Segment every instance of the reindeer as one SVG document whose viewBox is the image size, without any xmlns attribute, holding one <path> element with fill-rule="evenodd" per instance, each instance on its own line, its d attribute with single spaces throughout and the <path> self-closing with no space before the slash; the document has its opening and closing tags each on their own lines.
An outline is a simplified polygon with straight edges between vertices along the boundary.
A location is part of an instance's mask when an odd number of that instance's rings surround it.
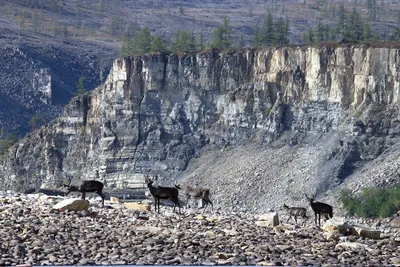
<svg viewBox="0 0 400 267">
<path fill-rule="evenodd" d="M 314 202 L 315 196 L 314 196 L 310 198 L 306 195 L 305 195 L 307 199 L 310 203 L 312 209 L 313 209 L 315 216 L 315 223 L 317 226 L 317 214 L 318 216 L 318 223 L 319 227 L 321 225 L 320 221 L 321 217 L 322 214 L 326 220 L 333 217 L 333 207 L 328 204 L 320 202 Z"/>
<path fill-rule="evenodd" d="M 84 201 L 86 194 L 86 192 L 95 192 L 102 197 L 102 207 L 104 207 L 104 199 L 105 197 L 103 193 L 103 189 L 104 185 L 102 182 L 94 180 L 86 180 L 82 182 L 77 186 L 71 185 L 71 180 L 68 185 L 64 183 L 64 186 L 68 188 L 68 190 L 65 194 L 66 197 L 70 192 L 81 192 L 82 194 L 82 198 Z"/>
<path fill-rule="evenodd" d="M 207 188 L 200 187 L 184 186 L 183 189 L 181 188 L 179 184 L 174 186 L 176 188 L 183 191 L 183 193 L 186 197 L 186 206 L 190 198 L 198 199 L 200 198 L 205 202 L 206 206 L 203 211 L 204 213 L 207 208 L 209 203 L 210 204 L 213 212 L 213 204 L 211 200 L 210 199 L 210 190 Z"/>
<path fill-rule="evenodd" d="M 145 175 L 145 181 L 149 189 L 152 196 L 154 197 L 155 201 L 155 210 L 157 213 L 157 205 L 158 207 L 158 214 L 160 211 L 160 199 L 169 199 L 174 202 L 174 207 L 173 212 L 175 212 L 175 208 L 177 204 L 179 208 L 179 214 L 181 214 L 181 209 L 178 197 L 179 193 L 178 189 L 171 187 L 160 187 L 162 186 L 154 187 L 153 185 L 154 179 L 150 179 L 148 175 Z M 156 175 L 155 178 L 157 177 Z"/>
<path fill-rule="evenodd" d="M 308 219 L 307 215 L 306 214 L 306 208 L 300 207 L 290 207 L 285 204 L 284 203 L 283 208 L 286 209 L 289 215 L 289 218 L 287 220 L 288 223 L 289 221 L 292 217 L 293 216 L 296 223 L 297 226 L 297 216 L 300 216 L 304 218 L 304 219 Z M 304 222 L 305 224 L 305 221 Z"/>
</svg>

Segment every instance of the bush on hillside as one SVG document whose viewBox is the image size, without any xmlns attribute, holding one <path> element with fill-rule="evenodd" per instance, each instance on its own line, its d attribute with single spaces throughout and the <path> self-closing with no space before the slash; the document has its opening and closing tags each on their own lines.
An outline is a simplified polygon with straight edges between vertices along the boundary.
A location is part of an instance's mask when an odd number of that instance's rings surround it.
<svg viewBox="0 0 400 267">
<path fill-rule="evenodd" d="M 340 197 L 339 199 L 342 203 L 344 207 L 350 215 L 355 215 L 367 218 L 378 217 L 382 218 L 389 217 L 395 213 L 400 209 L 400 184 L 394 188 L 365 188 L 360 195 L 354 195 L 349 189 L 345 189 L 340 192 Z"/>
</svg>

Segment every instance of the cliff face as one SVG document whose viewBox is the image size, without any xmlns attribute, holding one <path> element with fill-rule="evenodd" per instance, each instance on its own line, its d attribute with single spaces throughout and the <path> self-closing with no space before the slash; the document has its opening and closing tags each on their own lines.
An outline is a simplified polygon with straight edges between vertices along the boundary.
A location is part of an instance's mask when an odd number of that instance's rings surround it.
<svg viewBox="0 0 400 267">
<path fill-rule="evenodd" d="M 86 80 L 84 85 L 86 89 L 92 89 L 106 79 L 104 73 L 108 72 L 112 61 L 109 51 L 105 48 L 102 55 L 98 56 L 99 48 L 77 43 L 72 49 L 70 44 L 52 44 L 42 41 L 38 44 L 32 44 L 28 41 L 13 45 L 7 43 L 1 38 L 0 43 L 0 126 L 6 133 L 12 133 L 18 136 L 22 136 L 30 130 L 27 122 L 36 114 L 40 114 L 42 118 L 48 121 L 58 117 L 62 112 L 62 107 L 67 104 L 76 91 L 79 77 L 84 76 Z"/>
<path fill-rule="evenodd" d="M 324 182 L 315 191 L 325 191 L 340 184 L 368 162 L 371 162 L 396 144 L 400 129 L 398 111 L 400 80 L 399 48 L 368 48 L 348 46 L 327 47 L 290 47 L 272 48 L 258 51 L 246 50 L 224 53 L 213 51 L 182 57 L 161 54 L 116 60 L 105 83 L 89 94 L 74 98 L 65 109 L 61 117 L 44 127 L 32 133 L 11 149 L 1 168 L 0 184 L 6 188 L 22 190 L 32 187 L 49 186 L 59 186 L 64 179 L 77 178 L 83 179 L 96 178 L 106 181 L 108 187 L 142 186 L 142 173 L 157 173 L 167 178 L 175 177 L 186 170 L 186 175 L 190 176 L 188 165 L 192 159 L 202 157 L 204 149 L 213 147 L 227 151 L 232 148 L 245 147 L 250 144 L 269 149 L 275 145 L 287 148 L 287 154 L 295 154 L 307 144 L 312 148 L 308 152 L 322 157 L 311 163 L 318 167 L 306 177 Z M 328 140 L 332 140 L 319 154 L 312 150 L 319 140 Z M 393 170 L 386 176 L 395 177 L 397 171 Z M 319 175 L 316 171 L 327 171 Z"/>
</svg>

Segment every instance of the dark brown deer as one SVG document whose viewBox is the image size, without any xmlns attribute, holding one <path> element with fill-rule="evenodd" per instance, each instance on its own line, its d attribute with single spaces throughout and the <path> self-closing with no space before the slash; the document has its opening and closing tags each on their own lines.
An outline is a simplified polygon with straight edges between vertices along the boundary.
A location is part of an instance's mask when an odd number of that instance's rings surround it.
<svg viewBox="0 0 400 267">
<path fill-rule="evenodd" d="M 197 199 L 202 199 L 205 203 L 206 205 L 203 211 L 204 213 L 210 203 L 213 212 L 213 204 L 211 200 L 210 199 L 210 190 L 207 188 L 199 187 L 187 186 L 183 186 L 183 189 L 179 184 L 174 186 L 178 189 L 183 191 L 183 195 L 187 196 L 186 197 L 186 206 L 190 198 Z"/>
<path fill-rule="evenodd" d="M 297 216 L 299 216 L 305 219 L 307 219 L 308 219 L 307 215 L 306 214 L 306 208 L 300 207 L 290 207 L 285 204 L 284 203 L 283 208 L 287 210 L 289 217 L 287 220 L 288 223 L 289 221 L 292 217 L 293 216 L 296 223 L 297 226 Z M 305 220 L 304 219 L 304 224 L 305 222 Z"/>
<path fill-rule="evenodd" d="M 102 207 L 104 207 L 104 199 L 105 197 L 103 193 L 103 189 L 104 185 L 102 182 L 94 180 L 86 180 L 81 183 L 77 186 L 71 185 L 71 181 L 68 185 L 66 184 L 63 185 L 68 188 L 68 190 L 65 194 L 66 197 L 70 192 L 81 192 L 82 194 L 82 198 L 84 201 L 87 192 L 94 192 L 101 196 L 102 200 Z"/>
<path fill-rule="evenodd" d="M 305 195 L 307 199 L 310 203 L 311 207 L 314 212 L 315 216 L 315 223 L 317 226 L 317 215 L 318 217 L 318 223 L 319 227 L 321 225 L 320 221 L 321 217 L 322 214 L 326 220 L 332 218 L 333 216 L 333 207 L 328 204 L 320 202 L 314 202 L 315 196 L 314 196 L 310 198 L 306 195 Z"/>
<path fill-rule="evenodd" d="M 179 210 L 179 214 L 181 214 L 181 208 L 178 197 L 179 193 L 178 189 L 177 189 L 173 187 L 166 187 L 156 186 L 158 187 L 153 186 L 154 179 L 150 179 L 148 175 L 145 175 L 145 181 L 147 185 L 152 196 L 154 197 L 155 201 L 155 210 L 157 213 L 157 206 L 158 208 L 158 214 L 160 211 L 160 199 L 168 199 L 174 202 L 174 207 L 173 212 L 175 212 L 175 208 L 178 204 Z M 156 175 L 155 178 L 157 177 Z"/>
</svg>

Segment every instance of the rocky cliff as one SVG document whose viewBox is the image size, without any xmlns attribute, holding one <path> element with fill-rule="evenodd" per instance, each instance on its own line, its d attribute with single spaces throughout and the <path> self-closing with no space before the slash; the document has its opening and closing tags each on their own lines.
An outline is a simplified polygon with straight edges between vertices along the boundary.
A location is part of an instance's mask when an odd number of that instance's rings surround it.
<svg viewBox="0 0 400 267">
<path fill-rule="evenodd" d="M 82 76 L 86 78 L 84 86 L 87 90 L 92 89 L 103 82 L 113 60 L 107 48 L 102 49 L 103 55 L 99 55 L 99 47 L 84 45 L 79 42 L 72 44 L 55 44 L 41 40 L 36 43 L 30 40 L 16 44 L 10 44 L 0 39 L 0 127 L 7 133 L 12 133 L 19 137 L 30 131 L 28 122 L 35 114 L 39 114 L 45 121 L 49 121 L 59 116 L 62 111 L 62 107 L 68 103 L 77 90 L 78 79 Z"/>
<path fill-rule="evenodd" d="M 8 189 L 20 190 L 42 187 L 59 187 L 65 179 L 83 179 L 96 178 L 105 182 L 107 188 L 115 188 L 143 186 L 143 173 L 159 174 L 164 178 L 158 183 L 168 183 L 174 180 L 211 186 L 217 204 L 228 207 L 239 207 L 243 210 L 260 210 L 281 205 L 282 201 L 304 201 L 302 193 L 316 193 L 319 197 L 347 185 L 356 190 L 366 185 L 392 185 L 399 182 L 397 169 L 400 126 L 399 122 L 400 52 L 398 48 L 341 46 L 302 47 L 298 46 L 226 52 L 211 51 L 180 57 L 176 55 L 156 54 L 116 60 L 105 83 L 89 94 L 74 98 L 65 109 L 61 117 L 27 136 L 9 150 L 9 154 L 1 166 L 0 185 Z"/>
</svg>

